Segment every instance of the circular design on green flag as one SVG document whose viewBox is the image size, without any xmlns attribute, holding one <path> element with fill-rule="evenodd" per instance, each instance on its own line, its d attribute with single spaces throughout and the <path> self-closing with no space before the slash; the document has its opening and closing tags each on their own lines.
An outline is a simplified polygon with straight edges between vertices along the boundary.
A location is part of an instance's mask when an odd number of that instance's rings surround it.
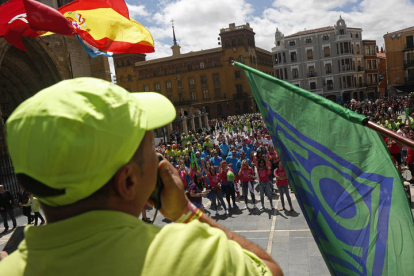
<svg viewBox="0 0 414 276">
<path fill-rule="evenodd" d="M 369 209 L 362 197 L 357 190 L 348 179 L 344 178 L 339 172 L 331 167 L 322 165 L 314 168 L 311 173 L 311 182 L 317 197 L 324 208 L 333 219 L 343 227 L 347 229 L 357 230 L 364 229 L 368 224 L 370 220 L 360 219 L 363 218 L 370 217 Z M 340 206 L 342 202 L 337 201 L 341 199 L 349 202 L 349 198 L 353 200 L 353 204 L 344 204 L 346 205 L 353 206 L 348 208 L 356 208 L 351 211 L 354 215 L 351 217 L 344 216 L 336 212 L 342 210 L 337 206 Z M 342 191 L 347 194 L 340 195 L 337 193 L 326 193 L 326 191 L 322 192 L 321 188 L 327 189 L 326 181 L 331 183 L 335 182 L 336 188 L 338 184 L 342 187 Z M 347 188 L 352 190 L 351 192 L 347 191 Z"/>
</svg>

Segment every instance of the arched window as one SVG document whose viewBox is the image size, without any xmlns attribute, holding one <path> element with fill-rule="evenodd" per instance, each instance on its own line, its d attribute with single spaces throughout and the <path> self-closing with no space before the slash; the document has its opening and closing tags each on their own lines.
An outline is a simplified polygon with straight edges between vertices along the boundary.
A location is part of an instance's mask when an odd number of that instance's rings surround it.
<svg viewBox="0 0 414 276">
<path fill-rule="evenodd" d="M 236 41 L 236 39 L 232 39 L 232 47 L 233 47 L 237 46 Z"/>
<path fill-rule="evenodd" d="M 230 41 L 228 40 L 225 41 L 225 46 L 226 48 L 230 48 Z"/>
<path fill-rule="evenodd" d="M 244 44 L 243 39 L 241 36 L 239 39 L 238 37 L 238 45 L 240 46 Z"/>
<path fill-rule="evenodd" d="M 205 68 L 204 63 L 205 62 L 200 62 L 199 67 L 201 68 L 199 69 L 204 69 Z"/>
<path fill-rule="evenodd" d="M 132 82 L 132 77 L 133 76 L 129 75 L 126 77 L 128 78 L 128 82 Z"/>
</svg>

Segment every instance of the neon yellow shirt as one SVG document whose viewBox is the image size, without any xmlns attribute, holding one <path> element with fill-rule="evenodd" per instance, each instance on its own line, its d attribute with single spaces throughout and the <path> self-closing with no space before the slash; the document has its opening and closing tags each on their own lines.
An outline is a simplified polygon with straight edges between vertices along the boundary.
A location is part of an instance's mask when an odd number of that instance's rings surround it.
<svg viewBox="0 0 414 276">
<path fill-rule="evenodd" d="M 30 197 L 28 203 L 32 205 L 31 208 L 32 206 L 32 211 L 35 212 L 40 212 L 40 205 L 39 200 L 35 197 L 34 196 L 31 200 Z"/>
<path fill-rule="evenodd" d="M 62 276 L 71 275 L 97 275 L 101 276 L 126 275 L 256 275 L 271 275 L 270 270 L 256 255 L 243 249 L 235 242 L 228 240 L 224 232 L 198 221 L 194 221 L 188 224 L 172 223 L 161 228 L 143 222 L 138 218 L 124 213 L 113 211 L 91 211 L 75 217 L 40 227 L 33 227 L 29 226 L 25 228 L 25 239 L 21 243 L 16 251 L 0 262 L 0 275 L 12 276 L 17 275 L 57 275 Z"/>
</svg>

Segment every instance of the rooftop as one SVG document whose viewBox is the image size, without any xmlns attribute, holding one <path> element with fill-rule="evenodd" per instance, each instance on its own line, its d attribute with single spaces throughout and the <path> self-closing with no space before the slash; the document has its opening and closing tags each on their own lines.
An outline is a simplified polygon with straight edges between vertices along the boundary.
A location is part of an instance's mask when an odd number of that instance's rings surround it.
<svg viewBox="0 0 414 276">
<path fill-rule="evenodd" d="M 145 61 L 137 62 L 136 61 L 135 66 L 140 66 L 154 64 L 161 62 L 176 60 L 184 58 L 205 55 L 205 54 L 218 53 L 222 51 L 222 47 L 219 47 L 215 48 L 204 50 L 182 54 L 176 56 L 172 56 Z"/>
<path fill-rule="evenodd" d="M 385 59 L 386 57 L 385 53 L 378 52 L 377 54 L 377 58 Z"/>
<path fill-rule="evenodd" d="M 286 36 L 285 37 L 285 38 L 289 38 L 298 36 L 305 35 L 322 32 L 333 31 L 335 30 L 334 26 L 327 26 L 325 27 L 319 28 L 307 30 L 302 31 Z M 349 27 L 346 29 L 355 30 L 363 30 L 360 28 L 349 28 Z"/>
<path fill-rule="evenodd" d="M 271 55 L 272 53 L 270 51 L 257 47 L 256 46 L 256 50 L 259 52 L 260 52 Z"/>
<path fill-rule="evenodd" d="M 400 33 L 410 32 L 414 32 L 414 26 L 413 26 L 411 27 L 410 27 L 397 31 L 385 34 L 384 37 L 390 36 L 393 35 Z"/>
</svg>

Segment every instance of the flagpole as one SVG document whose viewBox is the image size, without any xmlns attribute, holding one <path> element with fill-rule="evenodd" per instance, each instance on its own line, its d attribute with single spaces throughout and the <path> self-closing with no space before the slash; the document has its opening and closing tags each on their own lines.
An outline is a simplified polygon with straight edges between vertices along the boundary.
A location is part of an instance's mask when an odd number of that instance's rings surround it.
<svg viewBox="0 0 414 276">
<path fill-rule="evenodd" d="M 403 137 L 396 133 L 392 131 L 373 122 L 367 120 L 363 122 L 365 126 L 379 133 L 383 136 L 390 138 L 398 142 L 403 145 L 411 148 L 414 149 L 414 141 L 410 139 Z"/>
</svg>

